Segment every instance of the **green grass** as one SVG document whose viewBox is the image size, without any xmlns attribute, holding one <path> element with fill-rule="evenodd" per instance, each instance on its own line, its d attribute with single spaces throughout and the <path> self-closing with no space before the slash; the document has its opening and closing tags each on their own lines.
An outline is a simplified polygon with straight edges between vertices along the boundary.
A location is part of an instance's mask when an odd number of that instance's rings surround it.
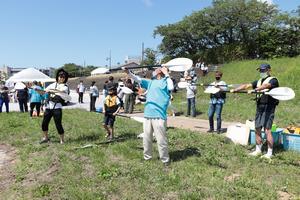
<svg viewBox="0 0 300 200">
<path fill-rule="evenodd" d="M 259 73 L 255 70 L 261 63 L 266 62 L 272 66 L 272 75 L 278 78 L 280 86 L 293 88 L 297 96 L 292 100 L 288 101 L 281 101 L 276 110 L 275 120 L 274 122 L 281 127 L 285 127 L 291 124 L 300 125 L 300 120 L 299 116 L 300 110 L 300 89 L 299 85 L 300 69 L 300 57 L 294 58 L 280 58 L 267 61 L 256 60 L 227 63 L 219 69 L 223 72 L 223 80 L 228 84 L 250 83 L 255 80 L 259 79 Z M 255 101 L 251 100 L 256 96 L 245 94 L 227 94 L 227 98 L 226 103 L 223 109 L 222 120 L 232 122 L 236 121 L 244 123 L 248 119 L 254 119 L 256 106 Z M 203 93 L 203 87 L 198 87 L 198 92 L 196 100 L 196 108 L 199 114 L 197 117 L 200 118 L 207 119 L 208 104 L 210 95 Z M 186 97 L 185 90 L 180 90 L 178 93 L 174 94 L 174 100 L 173 105 L 181 112 L 186 113 Z M 200 79 L 198 83 L 210 83 L 214 81 L 214 73 L 209 73 L 209 75 Z"/>
<path fill-rule="evenodd" d="M 124 118 L 117 118 L 115 129 L 117 137 L 125 139 L 114 143 L 101 145 L 92 148 L 80 149 L 74 149 L 89 143 L 96 144 L 104 140 L 105 133 L 101 126 L 102 115 L 81 110 L 64 110 L 63 117 L 63 123 L 66 133 L 66 141 L 65 145 L 60 145 L 57 133 L 52 120 L 50 128 L 51 143 L 42 145 L 37 144 L 41 137 L 41 119 L 29 119 L 27 114 L 13 112 L 8 114 L 4 113 L 0 115 L 0 143 L 11 144 L 17 151 L 17 161 L 11 168 L 15 176 L 10 186 L 1 192 L 0 199 L 278 199 L 280 191 L 293 198 L 300 198 L 300 192 L 299 188 L 300 182 L 300 153 L 286 152 L 276 148 L 276 155 L 271 162 L 246 156 L 250 148 L 235 145 L 220 135 L 209 135 L 177 129 L 168 129 L 168 136 L 172 162 L 169 168 L 164 168 L 162 164 L 157 158 L 158 154 L 156 144 L 154 144 L 154 160 L 147 162 L 142 162 L 142 140 L 136 139 L 136 135 L 143 131 L 141 124 Z"/>
</svg>

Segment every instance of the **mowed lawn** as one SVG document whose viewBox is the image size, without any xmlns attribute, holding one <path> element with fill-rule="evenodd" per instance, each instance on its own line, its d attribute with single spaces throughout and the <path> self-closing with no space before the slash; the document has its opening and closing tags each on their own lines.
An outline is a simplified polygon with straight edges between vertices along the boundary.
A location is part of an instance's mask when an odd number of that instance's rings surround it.
<svg viewBox="0 0 300 200">
<path fill-rule="evenodd" d="M 66 131 L 66 143 L 61 146 L 52 120 L 50 128 L 51 143 L 42 145 L 38 143 L 41 137 L 41 124 L 42 118 L 30 119 L 27 114 L 13 112 L 8 114 L 4 113 L 0 114 L 0 144 L 10 144 L 16 151 L 15 163 L 9 168 L 15 176 L 10 176 L 10 180 L 1 179 L 0 183 L 6 183 L 6 188 L 1 192 L 0 199 L 261 199 L 300 198 L 300 153 L 283 151 L 280 147 L 275 149 L 275 156 L 271 162 L 258 158 L 248 157 L 248 153 L 253 146 L 244 147 L 233 144 L 221 135 L 192 132 L 187 130 L 173 129 L 168 129 L 168 134 L 172 164 L 167 168 L 157 159 L 158 153 L 154 142 L 154 159 L 145 163 L 142 159 L 142 141 L 136 137 L 142 130 L 142 124 L 125 118 L 118 118 L 115 125 L 115 131 L 119 141 L 108 144 L 100 143 L 105 141 L 105 133 L 101 125 L 103 115 L 80 110 L 64 110 L 63 117 L 63 124 Z M 76 149 L 87 144 L 99 144 L 90 148 Z"/>
</svg>

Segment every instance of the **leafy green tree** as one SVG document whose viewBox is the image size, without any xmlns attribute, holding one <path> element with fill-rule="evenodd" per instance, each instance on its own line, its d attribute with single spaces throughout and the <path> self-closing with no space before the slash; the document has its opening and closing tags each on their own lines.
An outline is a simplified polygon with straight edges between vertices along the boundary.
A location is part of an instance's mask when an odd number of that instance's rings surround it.
<svg viewBox="0 0 300 200">
<path fill-rule="evenodd" d="M 281 14 L 275 5 L 271 5 L 254 0 L 214 0 L 211 6 L 195 12 L 176 23 L 172 24 L 158 26 L 154 31 L 154 36 L 159 35 L 162 37 L 162 42 L 158 48 L 166 57 L 178 57 L 182 56 L 192 58 L 195 62 L 200 56 L 205 62 L 216 63 L 225 62 L 238 59 L 253 58 L 268 58 L 282 56 L 292 56 L 299 55 L 299 17 L 292 17 L 285 13 Z M 293 40 L 286 41 L 291 38 Z"/>
<path fill-rule="evenodd" d="M 145 55 L 145 57 L 142 63 L 140 64 L 143 65 L 155 65 L 157 62 L 157 56 L 158 52 L 150 48 L 146 48 L 144 51 Z"/>
</svg>

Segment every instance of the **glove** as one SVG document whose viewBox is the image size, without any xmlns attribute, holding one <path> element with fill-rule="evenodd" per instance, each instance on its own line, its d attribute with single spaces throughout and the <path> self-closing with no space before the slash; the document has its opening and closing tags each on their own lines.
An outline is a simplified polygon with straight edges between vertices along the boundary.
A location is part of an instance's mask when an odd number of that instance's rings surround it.
<svg viewBox="0 0 300 200">
<path fill-rule="evenodd" d="M 230 93 L 234 93 L 236 91 L 234 89 L 230 89 Z"/>
</svg>

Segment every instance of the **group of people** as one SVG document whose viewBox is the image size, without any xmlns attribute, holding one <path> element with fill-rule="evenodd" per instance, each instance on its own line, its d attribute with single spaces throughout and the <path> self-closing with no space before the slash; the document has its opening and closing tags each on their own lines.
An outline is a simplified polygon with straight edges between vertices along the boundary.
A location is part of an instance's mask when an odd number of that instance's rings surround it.
<svg viewBox="0 0 300 200">
<path fill-rule="evenodd" d="M 43 90 L 44 89 L 41 83 L 36 81 L 35 81 L 24 84 L 22 82 L 23 88 L 12 89 L 11 91 L 6 87 L 4 83 L 1 84 L 0 95 L 0 112 L 2 112 L 2 108 L 4 104 L 6 108 L 6 112 L 9 113 L 9 103 L 10 99 L 9 95 L 10 91 L 16 98 L 19 105 L 20 112 L 28 112 L 28 101 L 30 107 L 29 114 L 30 112 L 30 117 L 36 116 L 40 116 L 41 109 L 42 111 L 44 106 L 46 97 L 38 92 L 39 90 Z"/>
<path fill-rule="evenodd" d="M 170 159 L 168 147 L 167 130 L 167 111 L 171 97 L 171 93 L 174 88 L 174 84 L 169 75 L 168 69 L 165 67 L 155 69 L 152 79 L 141 78 L 127 69 L 124 69 L 131 81 L 125 81 L 128 87 L 132 84 L 132 80 L 138 84 L 139 86 L 147 91 L 144 112 L 144 128 L 143 145 L 144 149 L 143 154 L 146 161 L 152 159 L 152 147 L 153 137 L 155 136 L 157 143 L 160 158 L 165 166 L 169 165 Z M 255 120 L 256 138 L 256 150 L 249 155 L 257 156 L 262 154 L 262 140 L 261 133 L 263 128 L 267 136 L 268 152 L 262 157 L 271 158 L 273 154 L 273 141 L 271 129 L 274 118 L 275 109 L 278 104 L 278 100 L 269 95 L 261 93 L 257 93 L 256 101 L 257 105 Z M 66 84 L 68 77 L 68 73 L 62 69 L 57 72 L 56 78 L 56 82 L 52 84 L 45 89 L 45 93 L 49 95 L 48 103 L 46 107 L 42 124 L 43 138 L 40 143 L 49 142 L 48 130 L 49 122 L 53 116 L 60 139 L 60 143 L 64 144 L 64 130 L 62 124 L 62 102 L 55 93 L 51 93 L 51 90 L 57 90 L 64 93 L 68 93 L 68 88 Z M 114 82 L 113 77 L 110 77 L 104 88 L 107 92 L 105 94 L 103 110 L 104 117 L 103 120 L 103 126 L 107 133 L 107 139 L 113 139 L 114 135 L 114 124 L 116 116 L 120 110 L 122 103 L 118 95 L 118 89 L 123 85 Z M 208 115 L 210 128 L 207 132 L 212 132 L 214 129 L 213 117 L 215 112 L 217 116 L 217 132 L 221 132 L 221 115 L 226 96 L 226 92 L 228 92 L 227 84 L 221 80 L 222 76 L 222 72 L 218 71 L 215 74 L 215 81 L 209 85 L 220 89 L 218 93 L 212 94 L 210 98 Z M 271 76 L 271 66 L 268 64 L 262 64 L 257 69 L 260 74 L 260 79 L 248 84 L 243 84 L 236 88 L 229 91 L 233 93 L 250 88 L 256 91 L 261 91 L 267 89 L 271 89 L 279 87 L 278 79 Z M 193 78 L 189 73 L 186 79 L 190 84 L 189 93 L 189 100 L 191 107 L 194 103 L 196 89 L 192 82 Z M 90 89 L 92 95 L 97 90 L 93 81 Z M 5 88 L 1 86 L 1 93 Z M 40 91 L 38 89 L 33 91 Z M 193 94 L 190 93 L 192 90 Z"/>
</svg>

